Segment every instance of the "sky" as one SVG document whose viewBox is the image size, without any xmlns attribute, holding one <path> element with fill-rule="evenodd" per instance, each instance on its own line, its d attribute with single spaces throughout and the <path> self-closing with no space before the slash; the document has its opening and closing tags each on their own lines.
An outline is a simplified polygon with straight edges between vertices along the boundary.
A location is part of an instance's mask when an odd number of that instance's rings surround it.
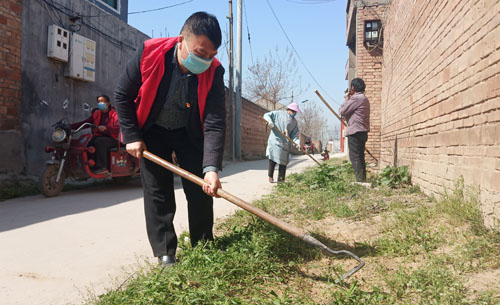
<svg viewBox="0 0 500 305">
<path fill-rule="evenodd" d="M 347 58 L 345 9 L 347 0 L 268 0 L 272 7 L 292 44 L 290 44 L 273 14 L 266 0 L 243 0 L 242 49 L 242 63 L 243 95 L 245 87 L 245 79 L 249 76 L 248 69 L 257 58 L 263 60 L 265 55 L 277 46 L 282 52 L 287 48 L 295 48 L 300 59 L 295 55 L 303 88 L 310 88 L 299 96 L 294 96 L 294 101 L 300 102 L 307 99 L 307 103 L 315 103 L 320 107 L 329 124 L 329 130 L 338 123 L 336 119 L 323 104 L 313 90 L 318 89 L 334 109 L 338 110 L 343 100 L 344 91 L 348 84 L 345 78 L 345 69 Z M 129 10 L 128 23 L 149 36 L 158 37 L 177 36 L 186 18 L 196 11 L 205 11 L 216 16 L 223 32 L 223 42 L 217 56 L 226 69 L 226 80 L 228 76 L 228 56 L 223 46 L 228 39 L 227 35 L 229 26 L 228 16 L 229 12 L 229 0 L 129 0 Z M 234 51 L 236 54 L 236 38 L 237 0 L 233 0 L 234 36 Z M 178 4 L 188 2 L 177 6 L 156 11 L 134 14 L 129 13 L 160 8 Z M 250 32 L 250 44 L 247 38 Z"/>
</svg>

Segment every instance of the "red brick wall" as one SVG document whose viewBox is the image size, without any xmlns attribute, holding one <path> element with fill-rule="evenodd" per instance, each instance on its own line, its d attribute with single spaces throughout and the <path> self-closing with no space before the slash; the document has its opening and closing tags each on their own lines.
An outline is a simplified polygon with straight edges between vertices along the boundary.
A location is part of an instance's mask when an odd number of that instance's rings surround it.
<svg viewBox="0 0 500 305">
<path fill-rule="evenodd" d="M 21 18 L 22 4 L 22 0 L 3 0 L 0 4 L 0 131 L 13 130 L 20 130 L 20 117 L 21 63 L 21 27 L 22 23 Z"/>
<path fill-rule="evenodd" d="M 492 224 L 495 217 L 500 219 L 500 2 L 496 0 L 452 0 L 446 1 L 408 0 L 394 0 L 386 13 L 383 59 L 381 118 L 381 151 L 383 164 L 392 164 L 394 152 L 394 138 L 398 138 L 398 162 L 410 166 L 414 182 L 419 185 L 428 193 L 440 193 L 444 187 L 451 188 L 458 177 L 463 176 L 466 184 L 479 186 L 482 209 L 488 224 Z"/>
<path fill-rule="evenodd" d="M 381 115 L 381 100 L 382 78 L 382 49 L 364 45 L 364 31 L 365 21 L 376 20 L 381 20 L 387 6 L 373 6 L 367 7 L 359 6 L 357 10 L 356 53 L 356 77 L 362 78 L 365 82 L 366 86 L 365 96 L 370 100 L 370 130 L 366 147 L 379 161 L 380 157 Z M 369 154 L 366 154 L 366 161 L 372 163 L 375 161 Z"/>
<path fill-rule="evenodd" d="M 242 124 L 241 133 L 242 133 L 241 138 L 242 159 L 256 159 L 263 158 L 265 155 L 267 140 L 270 131 L 266 129 L 266 125 L 262 118 L 262 116 L 268 111 L 254 103 L 242 98 L 242 109 L 241 120 Z M 227 125 L 226 134 L 225 157 L 230 159 L 229 141 L 230 129 L 231 127 L 229 123 L 229 101 L 228 96 L 226 93 Z"/>
</svg>

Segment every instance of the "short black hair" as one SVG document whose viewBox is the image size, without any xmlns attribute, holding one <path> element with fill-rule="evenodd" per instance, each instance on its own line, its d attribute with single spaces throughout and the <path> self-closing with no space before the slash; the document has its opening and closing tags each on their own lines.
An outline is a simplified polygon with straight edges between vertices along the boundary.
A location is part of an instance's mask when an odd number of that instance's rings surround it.
<svg viewBox="0 0 500 305">
<path fill-rule="evenodd" d="M 214 45 L 217 50 L 220 47 L 222 39 L 221 29 L 217 20 L 215 16 L 211 14 L 204 12 L 196 12 L 189 17 L 185 22 L 181 30 L 181 34 L 186 32 L 191 33 L 195 35 L 203 35 L 207 37 Z"/>
<path fill-rule="evenodd" d="M 361 93 L 365 91 L 365 87 L 366 87 L 364 82 L 363 79 L 359 78 L 354 78 L 351 82 L 351 87 L 354 87 L 354 91 L 356 92 L 360 92 Z"/>
<path fill-rule="evenodd" d="M 107 102 L 110 102 L 110 100 L 109 96 L 105 95 L 106 94 L 102 94 L 97 96 L 97 100 L 101 97 L 105 98 Z"/>
</svg>

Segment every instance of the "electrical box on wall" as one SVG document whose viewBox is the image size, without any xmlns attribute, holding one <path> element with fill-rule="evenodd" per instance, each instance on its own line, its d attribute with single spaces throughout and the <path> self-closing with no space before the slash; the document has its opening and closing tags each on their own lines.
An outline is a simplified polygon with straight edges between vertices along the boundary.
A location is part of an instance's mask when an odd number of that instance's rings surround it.
<svg viewBox="0 0 500 305">
<path fill-rule="evenodd" d="M 95 62 L 96 46 L 96 42 L 92 40 L 82 36 L 78 34 L 73 33 L 71 37 L 71 43 L 69 65 L 69 77 L 81 80 L 95 82 Z"/>
<path fill-rule="evenodd" d="M 48 30 L 47 57 L 64 62 L 68 62 L 69 40 L 69 32 L 63 28 L 56 25 L 49 25 Z"/>
</svg>

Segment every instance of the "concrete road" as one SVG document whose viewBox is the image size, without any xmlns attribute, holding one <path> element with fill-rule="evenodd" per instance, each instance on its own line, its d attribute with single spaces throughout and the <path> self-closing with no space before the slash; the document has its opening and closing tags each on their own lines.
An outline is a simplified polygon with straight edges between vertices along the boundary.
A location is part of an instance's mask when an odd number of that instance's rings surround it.
<svg viewBox="0 0 500 305">
<path fill-rule="evenodd" d="M 91 293 L 97 295 L 112 287 L 117 278 L 122 279 L 140 262 L 148 260 L 154 263 L 145 228 L 141 182 L 137 180 L 126 186 L 116 186 L 104 185 L 81 190 L 66 192 L 55 198 L 45 198 L 40 195 L 0 202 L 0 305 L 16 304 L 29 305 L 42 304 L 80 304 Z M 267 160 L 226 163 L 221 176 L 223 187 L 231 193 L 249 202 L 271 192 L 274 185 L 267 181 Z M 177 176 L 176 186 L 177 212 L 174 221 L 178 235 L 187 229 L 187 211 L 185 197 Z M 216 199 L 213 206 L 217 220 L 233 213 L 239 208 L 222 199 Z M 306 156 L 295 156 L 290 164 L 287 174 L 301 171 L 306 167 L 315 165 L 313 161 Z"/>
</svg>

